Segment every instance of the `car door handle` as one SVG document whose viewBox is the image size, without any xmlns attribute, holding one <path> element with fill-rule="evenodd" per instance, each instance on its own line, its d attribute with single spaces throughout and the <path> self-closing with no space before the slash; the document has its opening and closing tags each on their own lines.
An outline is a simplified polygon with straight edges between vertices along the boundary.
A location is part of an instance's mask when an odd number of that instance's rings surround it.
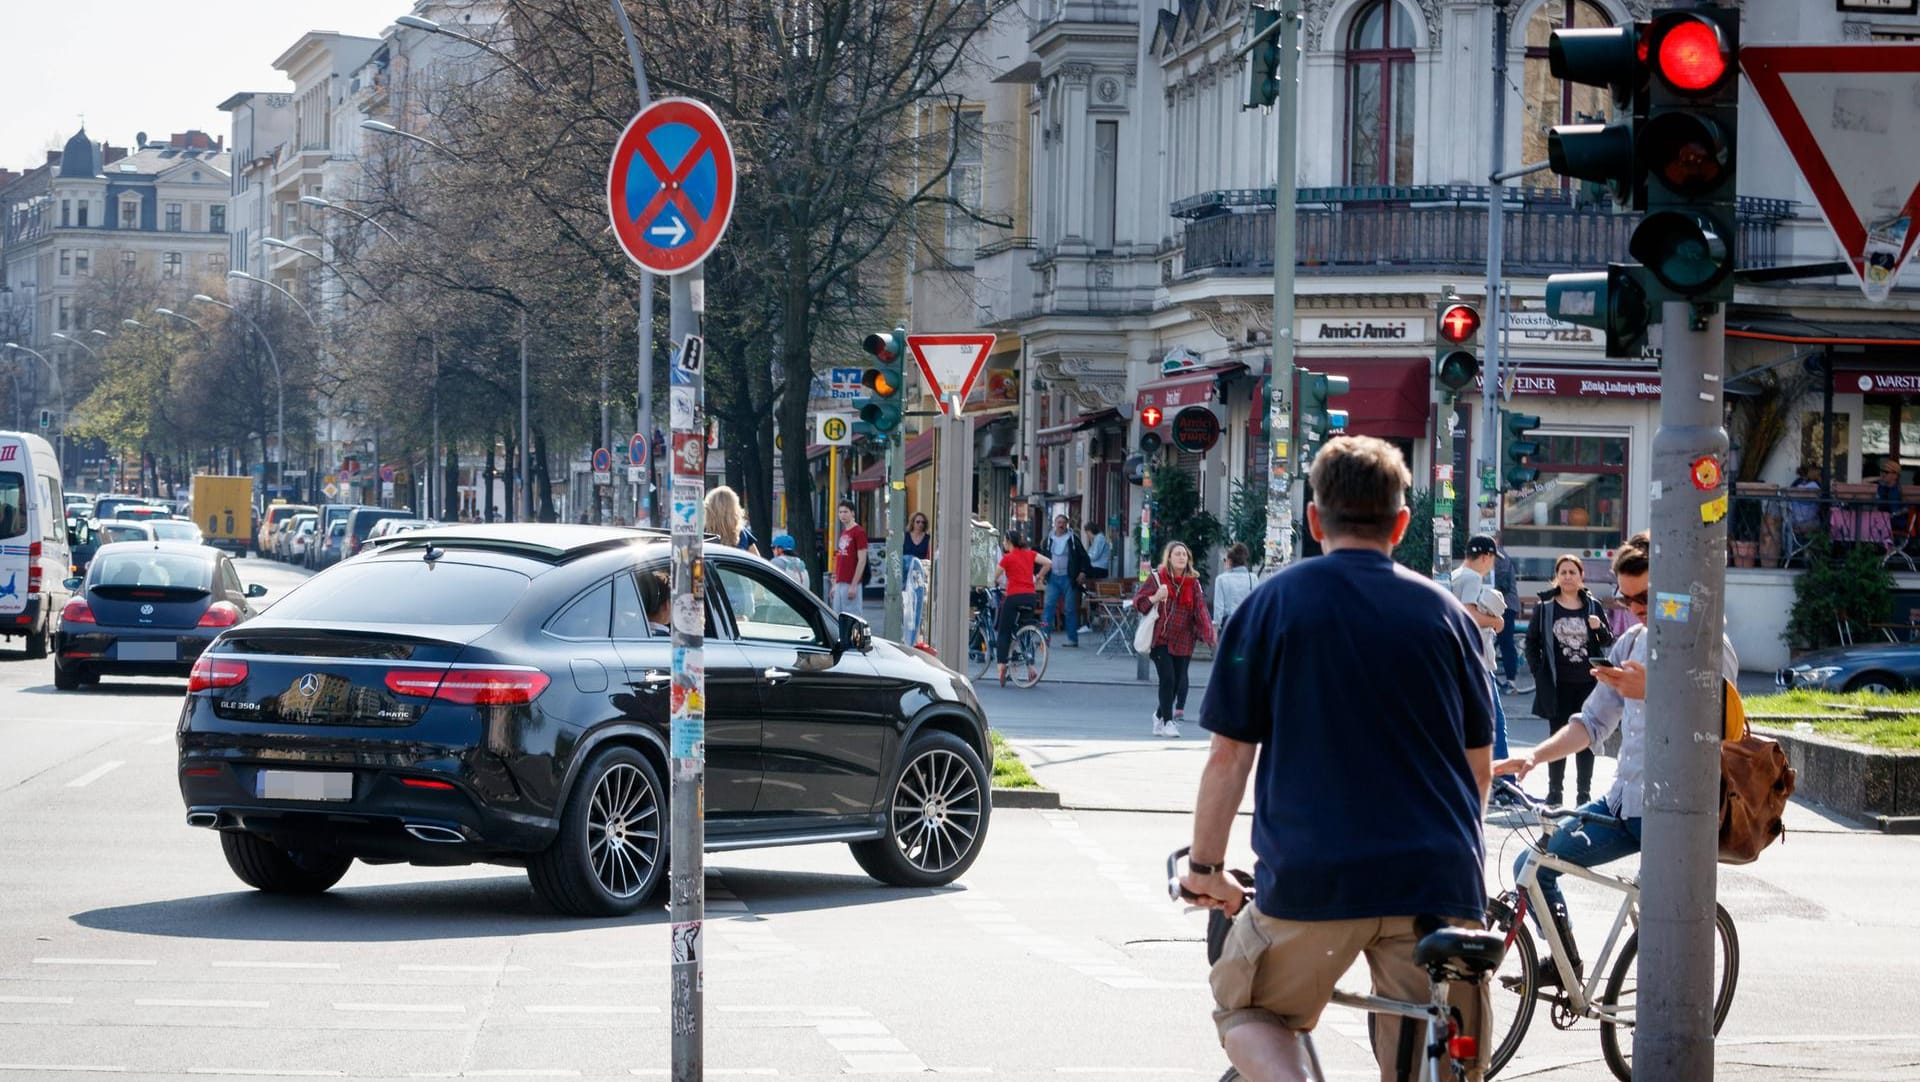
<svg viewBox="0 0 1920 1082">
<path fill-rule="evenodd" d="M 769 667 L 763 671 L 763 678 L 770 684 L 781 684 L 792 678 L 793 672 L 773 667 Z"/>
<path fill-rule="evenodd" d="M 662 690 L 672 682 L 670 674 L 656 670 L 648 670 L 640 681 L 630 681 L 630 685 L 649 692 Z"/>
</svg>

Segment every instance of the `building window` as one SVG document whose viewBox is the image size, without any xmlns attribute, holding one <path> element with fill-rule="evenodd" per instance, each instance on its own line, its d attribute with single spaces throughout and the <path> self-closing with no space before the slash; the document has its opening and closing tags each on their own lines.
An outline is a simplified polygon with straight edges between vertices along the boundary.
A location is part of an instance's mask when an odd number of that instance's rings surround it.
<svg viewBox="0 0 1920 1082">
<path fill-rule="evenodd" d="M 62 227 L 68 227 L 71 223 L 71 200 L 62 200 L 60 205 L 61 209 L 60 223 Z"/>
<path fill-rule="evenodd" d="M 224 254 L 216 253 L 208 256 L 208 268 L 210 272 L 217 275 L 224 276 L 228 267 L 228 257 Z"/>
<path fill-rule="evenodd" d="M 225 232 L 226 206 L 222 204 L 215 204 L 209 208 L 209 228 L 211 232 L 221 233 Z"/>
<path fill-rule="evenodd" d="M 72 267 L 71 250 L 61 248 L 58 252 L 58 273 L 60 277 L 69 277 L 72 273 Z"/>
<path fill-rule="evenodd" d="M 1354 18 L 1346 56 L 1347 114 L 1347 183 L 1353 185 L 1406 185 L 1412 182 L 1414 137 L 1413 24 L 1405 9 L 1394 0 L 1374 0 Z"/>
<path fill-rule="evenodd" d="M 1838 412 L 1831 417 L 1833 460 L 1829 477 L 1836 483 L 1846 482 L 1852 475 L 1849 470 L 1849 454 L 1851 415 Z M 1823 463 L 1827 440 L 1826 431 L 1819 411 L 1804 414 L 1801 435 L 1801 463 L 1818 466 Z M 1863 445 L 1871 446 L 1869 438 L 1863 431 Z M 1867 419 L 1871 424 L 1876 415 L 1869 409 Z M 1870 479 L 1877 477 L 1877 460 L 1875 473 L 1862 475 Z"/>
<path fill-rule="evenodd" d="M 162 278 L 175 278 L 179 276 L 182 265 L 182 253 L 175 251 L 171 251 L 164 254 L 162 274 Z"/>
<path fill-rule="evenodd" d="M 126 230 L 137 230 L 140 226 L 140 202 L 136 197 L 120 200 L 119 207 L 119 228 Z"/>
<path fill-rule="evenodd" d="M 1546 161 L 1549 129 L 1555 125 L 1607 121 L 1611 95 L 1607 88 L 1582 86 L 1553 78 L 1549 67 L 1549 49 L 1554 30 L 1604 28 L 1614 24 L 1604 10 L 1591 0 L 1546 0 L 1529 19 L 1526 29 L 1526 50 L 1523 73 L 1522 104 L 1524 111 L 1522 162 Z M 1532 176 L 1526 184 L 1565 187 L 1573 180 L 1543 172 Z"/>
<path fill-rule="evenodd" d="M 74 254 L 74 270 L 77 277 L 90 277 L 91 261 L 91 255 L 89 250 L 76 250 Z"/>
<path fill-rule="evenodd" d="M 72 323 L 71 298 L 63 296 L 57 299 L 57 318 L 58 330 L 63 331 L 71 329 Z"/>
<path fill-rule="evenodd" d="M 1092 216 L 1092 241 L 1097 252 L 1112 252 L 1115 242 L 1117 209 L 1118 121 L 1099 121 L 1095 124 Z"/>
<path fill-rule="evenodd" d="M 165 209 L 165 222 L 164 227 L 166 231 L 177 232 L 182 231 L 182 205 L 178 203 L 168 203 Z"/>
<path fill-rule="evenodd" d="M 89 228 L 91 200 L 82 200 L 77 205 L 77 228 Z"/>
<path fill-rule="evenodd" d="M 1622 434 L 1586 433 L 1540 434 L 1540 454 L 1530 462 L 1540 471 L 1536 480 L 1517 492 L 1505 494 L 1503 526 L 1508 547 L 1537 547 L 1559 552 L 1615 548 L 1627 537 L 1626 491 L 1629 436 Z"/>
<path fill-rule="evenodd" d="M 955 204 L 947 208 L 946 242 L 948 262 L 959 266 L 972 266 L 978 246 L 978 223 L 972 215 L 980 212 L 982 201 L 982 115 L 979 111 L 963 110 L 954 112 L 951 132 L 953 160 L 947 183 L 948 197 Z"/>
<path fill-rule="evenodd" d="M 130 277 L 137 271 L 137 260 L 136 253 L 132 251 L 123 251 L 121 256 L 122 270 L 123 275 Z"/>
</svg>

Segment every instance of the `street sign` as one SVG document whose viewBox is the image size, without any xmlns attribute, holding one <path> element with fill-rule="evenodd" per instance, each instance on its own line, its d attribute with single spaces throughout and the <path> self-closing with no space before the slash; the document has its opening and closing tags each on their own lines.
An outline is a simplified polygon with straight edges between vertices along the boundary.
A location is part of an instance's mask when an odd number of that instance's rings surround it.
<svg viewBox="0 0 1920 1082">
<path fill-rule="evenodd" d="M 1202 405 L 1185 407 L 1173 419 L 1173 442 L 1179 449 L 1196 454 L 1205 453 L 1215 445 L 1221 433 L 1220 421 L 1209 407 Z"/>
<path fill-rule="evenodd" d="M 852 442 L 852 428 L 853 414 L 844 412 L 817 414 L 815 428 L 815 440 L 819 443 L 832 446 L 850 446 Z"/>
<path fill-rule="evenodd" d="M 735 199 L 735 161 L 730 141 L 716 114 L 705 104 L 682 97 L 657 100 L 634 116 L 621 135 L 609 164 L 607 187 L 609 212 L 617 239 L 629 257 L 647 271 L 673 276 L 696 267 L 710 254 L 727 229 Z"/>
<path fill-rule="evenodd" d="M 647 464 L 650 450 L 648 441 L 640 434 L 636 434 L 629 440 L 629 465 L 633 467 L 643 467 Z"/>
<path fill-rule="evenodd" d="M 333 483 L 329 483 L 323 486 L 322 491 L 329 499 L 334 499 L 339 495 L 340 491 L 339 486 Z"/>
<path fill-rule="evenodd" d="M 611 483 L 612 457 L 610 451 L 606 448 L 596 448 L 592 455 L 591 461 L 592 470 L 596 483 Z"/>
<path fill-rule="evenodd" d="M 1920 46 L 1904 44 L 1824 46 L 1747 46 L 1739 52 L 1740 65 L 1799 167 L 1869 301 L 1885 301 L 1916 243 L 1912 217 L 1920 210 L 1920 143 L 1909 137 L 1920 124 Z"/>
<path fill-rule="evenodd" d="M 989 333 L 961 334 L 908 334 L 907 344 L 943 412 L 954 412 L 949 409 L 950 401 L 964 403 L 996 340 L 996 335 Z"/>
<path fill-rule="evenodd" d="M 627 470 L 627 479 L 630 484 L 642 484 L 646 479 L 646 471 L 644 467 L 634 466 L 629 466 Z"/>
</svg>

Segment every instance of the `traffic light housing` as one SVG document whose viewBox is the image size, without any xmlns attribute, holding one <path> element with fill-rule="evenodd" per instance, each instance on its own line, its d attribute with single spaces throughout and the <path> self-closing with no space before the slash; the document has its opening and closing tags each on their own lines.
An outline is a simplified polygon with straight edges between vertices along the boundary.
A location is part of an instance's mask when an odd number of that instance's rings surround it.
<svg viewBox="0 0 1920 1082">
<path fill-rule="evenodd" d="M 1539 416 L 1501 410 L 1504 488 L 1508 491 L 1516 491 L 1538 479 L 1539 471 L 1530 463 L 1539 453 L 1539 445 L 1531 436 L 1540 423 Z"/>
<path fill-rule="evenodd" d="M 1349 393 L 1351 380 L 1345 376 L 1316 372 L 1302 368 L 1296 370 L 1298 381 L 1299 466 L 1303 472 L 1310 466 L 1320 447 L 1333 435 L 1346 430 L 1348 419 L 1347 411 L 1329 408 L 1330 398 Z"/>
<path fill-rule="evenodd" d="M 1150 405 L 1143 408 L 1138 415 L 1141 426 L 1141 431 L 1137 445 L 1140 454 L 1151 460 L 1158 454 L 1164 445 L 1164 439 L 1157 430 L 1164 419 L 1164 413 L 1159 407 Z"/>
<path fill-rule="evenodd" d="M 1280 32 L 1277 26 L 1281 16 L 1277 10 L 1253 6 L 1249 11 L 1249 28 L 1258 40 L 1248 52 L 1248 80 L 1243 108 L 1272 107 L 1277 100 L 1280 88 L 1278 71 L 1281 57 Z"/>
<path fill-rule="evenodd" d="M 1649 112 L 1637 135 L 1636 149 L 1648 186 L 1647 215 L 1631 236 L 1628 252 L 1649 271 L 1654 301 L 1727 302 L 1733 298 L 1736 193 L 1739 11 L 1719 6 L 1662 11 L 1650 22 L 1645 45 L 1649 75 Z"/>
<path fill-rule="evenodd" d="M 51 428 L 52 416 L 52 410 L 43 407 L 39 412 L 38 422 L 41 429 L 46 430 Z"/>
<path fill-rule="evenodd" d="M 869 334 L 863 341 L 863 349 L 872 359 L 863 372 L 861 383 L 868 395 L 857 406 L 858 417 L 879 437 L 886 438 L 898 429 L 903 417 L 905 380 L 906 332 L 904 327 L 897 327 L 890 332 Z"/>
<path fill-rule="evenodd" d="M 1605 336 L 1605 355 L 1611 358 L 1638 359 L 1645 343 L 1647 327 L 1657 314 L 1649 307 L 1645 284 L 1646 270 L 1636 265 L 1609 264 L 1606 271 L 1558 274 L 1550 275 L 1547 282 L 1545 300 L 1546 311 L 1554 320 L 1601 329 Z"/>
<path fill-rule="evenodd" d="M 1482 322 L 1478 309 L 1462 301 L 1450 290 L 1436 307 L 1436 341 L 1434 367 L 1434 379 L 1447 394 L 1456 394 L 1471 387 L 1480 371 L 1480 362 L 1476 353 Z"/>
<path fill-rule="evenodd" d="M 1612 94 L 1613 118 L 1605 124 L 1554 125 L 1548 132 L 1548 153 L 1553 172 L 1606 185 L 1617 203 L 1639 211 L 1646 209 L 1647 193 L 1643 168 L 1636 149 L 1636 126 L 1647 114 L 1648 69 L 1639 52 L 1646 23 L 1611 27 L 1554 31 L 1549 42 L 1549 68 L 1554 77 L 1582 85 L 1607 88 Z"/>
</svg>

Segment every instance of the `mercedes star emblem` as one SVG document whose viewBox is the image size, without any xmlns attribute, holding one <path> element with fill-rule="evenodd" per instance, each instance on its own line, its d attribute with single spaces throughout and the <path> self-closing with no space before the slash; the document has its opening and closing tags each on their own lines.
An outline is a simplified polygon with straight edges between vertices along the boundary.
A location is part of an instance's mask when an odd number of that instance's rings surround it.
<svg viewBox="0 0 1920 1082">
<path fill-rule="evenodd" d="M 300 677 L 297 687 L 301 696 L 311 699 L 317 694 L 320 680 L 319 675 L 310 673 Z"/>
</svg>

